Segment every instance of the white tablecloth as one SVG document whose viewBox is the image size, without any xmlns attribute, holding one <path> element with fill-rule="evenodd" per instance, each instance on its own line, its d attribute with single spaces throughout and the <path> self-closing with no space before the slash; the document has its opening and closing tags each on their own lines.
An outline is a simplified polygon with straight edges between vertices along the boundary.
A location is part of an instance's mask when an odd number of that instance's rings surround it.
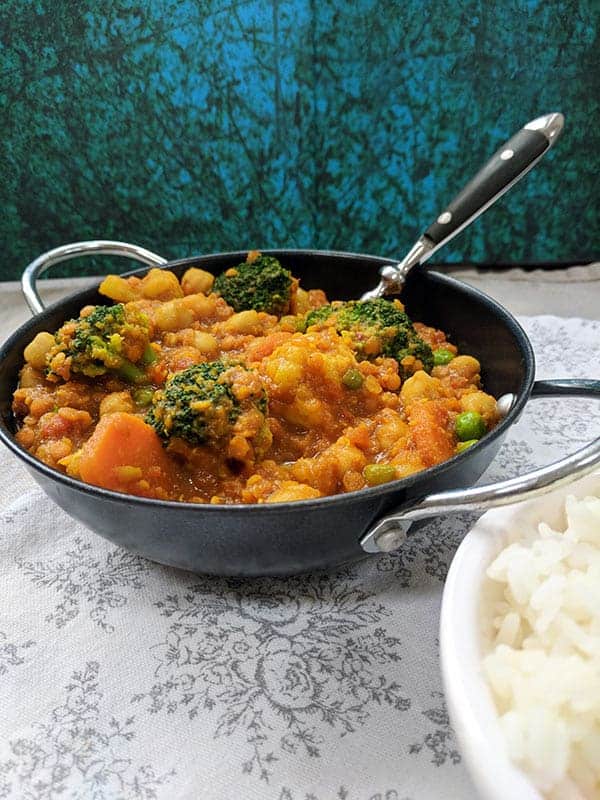
<svg viewBox="0 0 600 800">
<path fill-rule="evenodd" d="M 39 491 L 14 458 L 4 449 L 0 456 L 5 495 L 13 499 L 0 513 L 0 798 L 136 798 L 230 800 L 466 800 L 476 797 L 461 760 L 445 709 L 438 659 L 438 623 L 443 582 L 456 547 L 473 521 L 468 515 L 435 519 L 413 535 L 400 553 L 374 557 L 338 571 L 283 580 L 243 581 L 202 577 L 153 564 L 113 546 L 72 521 Z M 536 400 L 512 431 L 485 479 L 507 477 L 562 456 L 600 433 L 600 406 L 592 400 Z M 539 377 L 600 377 L 600 322 L 537 316 L 522 320 L 535 345 Z"/>
</svg>

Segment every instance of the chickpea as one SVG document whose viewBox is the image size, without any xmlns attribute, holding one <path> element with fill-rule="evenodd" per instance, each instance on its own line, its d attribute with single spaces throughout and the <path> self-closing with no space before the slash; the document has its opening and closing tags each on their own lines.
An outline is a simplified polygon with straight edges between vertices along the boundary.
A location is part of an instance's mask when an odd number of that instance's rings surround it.
<svg viewBox="0 0 600 800">
<path fill-rule="evenodd" d="M 480 371 L 480 364 L 478 360 L 471 356 L 465 355 L 461 355 L 454 358 L 449 364 L 451 371 L 456 373 L 467 379 L 471 382 L 478 378 Z"/>
<path fill-rule="evenodd" d="M 59 409 L 57 413 L 60 417 L 74 425 L 85 429 L 92 424 L 92 418 L 88 411 L 69 407 L 64 407 Z"/>
<path fill-rule="evenodd" d="M 432 377 L 423 371 L 417 371 L 414 375 L 407 379 L 402 386 L 400 396 L 405 406 L 422 399 L 436 399 L 440 397 L 442 393 L 440 380 Z"/>
<path fill-rule="evenodd" d="M 407 436 L 408 432 L 408 424 L 397 414 L 395 413 L 387 417 L 377 427 L 375 431 L 374 436 L 380 450 L 390 450 L 398 442 Z"/>
<path fill-rule="evenodd" d="M 36 454 L 39 459 L 55 467 L 62 458 L 69 456 L 72 451 L 73 447 L 72 441 L 68 437 L 64 437 L 58 440 L 51 440 L 43 443 L 37 450 Z"/>
<path fill-rule="evenodd" d="M 16 434 L 16 439 L 22 446 L 27 447 L 31 447 L 35 440 L 35 433 L 32 427 L 22 427 Z"/>
<path fill-rule="evenodd" d="M 34 397 L 30 403 L 29 412 L 33 418 L 41 418 L 46 413 L 53 409 L 55 405 L 54 400 L 50 394 L 45 393 Z"/>
<path fill-rule="evenodd" d="M 467 412 L 475 412 L 479 414 L 488 426 L 497 420 L 496 400 L 490 395 L 482 391 L 475 391 L 463 395 L 460 400 L 460 406 L 462 411 Z"/>
<path fill-rule="evenodd" d="M 34 368 L 40 370 L 44 369 L 46 365 L 46 358 L 47 354 L 55 344 L 55 339 L 53 335 L 47 332 L 39 332 L 24 350 L 24 356 L 26 361 Z"/>
<path fill-rule="evenodd" d="M 381 395 L 382 389 L 380 384 L 374 376 L 368 375 L 364 381 L 364 386 L 365 390 L 371 394 L 376 395 Z"/>
<path fill-rule="evenodd" d="M 201 293 L 206 295 L 210 293 L 212 289 L 214 281 L 214 276 L 210 273 L 204 270 L 198 268 L 192 267 L 185 272 L 182 278 L 181 283 L 182 288 L 185 295 Z"/>
<path fill-rule="evenodd" d="M 124 466 L 118 466 L 113 468 L 117 478 L 124 483 L 128 483 L 140 480 L 143 474 L 140 467 L 126 465 Z"/>
</svg>

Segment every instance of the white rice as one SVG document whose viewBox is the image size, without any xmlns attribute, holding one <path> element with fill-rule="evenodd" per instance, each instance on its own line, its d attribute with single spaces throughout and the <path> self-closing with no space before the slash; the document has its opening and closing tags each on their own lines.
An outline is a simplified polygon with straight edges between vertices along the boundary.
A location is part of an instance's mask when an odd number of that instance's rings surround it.
<svg viewBox="0 0 600 800">
<path fill-rule="evenodd" d="M 600 498 L 590 496 L 580 501 L 571 496 L 566 499 L 566 531 L 558 532 L 541 522 L 536 533 L 506 547 L 487 570 L 487 592 L 493 605 L 486 604 L 486 617 L 491 612 L 492 646 L 483 664 L 498 710 L 510 757 L 529 775 L 540 791 L 553 800 L 600 800 Z"/>
</svg>

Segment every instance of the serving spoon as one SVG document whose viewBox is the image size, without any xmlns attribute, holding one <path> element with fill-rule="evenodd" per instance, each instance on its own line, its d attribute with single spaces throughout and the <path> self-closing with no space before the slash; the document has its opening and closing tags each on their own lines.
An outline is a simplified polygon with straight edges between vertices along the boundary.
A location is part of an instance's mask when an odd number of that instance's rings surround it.
<svg viewBox="0 0 600 800">
<path fill-rule="evenodd" d="M 480 215 L 522 178 L 556 142 L 564 127 L 564 118 L 561 113 L 555 112 L 537 118 L 528 123 L 503 145 L 469 182 L 421 236 L 399 264 L 385 266 L 380 270 L 381 280 L 375 288 L 362 295 L 361 300 L 378 298 L 388 294 L 397 294 L 401 291 L 408 273 L 416 266 L 423 263 Z"/>
<path fill-rule="evenodd" d="M 400 292 L 407 276 L 412 268 L 424 262 L 487 209 L 525 175 L 555 143 L 564 128 L 564 118 L 561 113 L 555 112 L 537 118 L 527 124 L 501 147 L 428 228 L 399 263 L 382 267 L 380 271 L 381 279 L 376 287 L 361 296 L 362 301 Z M 98 254 L 124 256 L 154 267 L 165 266 L 167 260 L 139 246 L 117 241 L 95 240 L 59 246 L 39 256 L 26 267 L 22 277 L 22 290 L 30 310 L 36 315 L 45 309 L 35 283 L 42 273 L 55 264 L 84 255 Z"/>
</svg>

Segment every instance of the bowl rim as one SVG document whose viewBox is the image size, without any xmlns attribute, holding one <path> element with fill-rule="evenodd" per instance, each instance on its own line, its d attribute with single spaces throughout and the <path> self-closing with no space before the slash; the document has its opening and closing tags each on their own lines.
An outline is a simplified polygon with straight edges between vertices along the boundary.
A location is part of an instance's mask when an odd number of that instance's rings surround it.
<svg viewBox="0 0 600 800">
<path fill-rule="evenodd" d="M 288 513 L 294 509 L 309 509 L 355 502 L 363 498 L 368 501 L 387 496 L 413 486 L 421 481 L 434 480 L 455 464 L 467 461 L 482 445 L 486 447 L 502 436 L 521 414 L 530 397 L 535 377 L 535 358 L 530 340 L 523 328 L 513 315 L 497 301 L 479 289 L 428 267 L 419 267 L 435 281 L 451 286 L 492 310 L 512 333 L 523 355 L 524 373 L 514 404 L 504 419 L 476 445 L 436 465 L 383 485 L 312 499 L 279 503 L 226 504 L 194 503 L 142 497 L 123 493 L 86 483 L 53 469 L 36 458 L 19 444 L 0 416 L 0 441 L 26 463 L 28 467 L 67 487 L 81 492 L 95 494 L 115 502 L 173 509 L 193 509 L 204 512 L 215 513 L 226 510 L 231 514 L 242 514 L 259 507 L 262 512 L 274 516 Z M 50 315 L 86 293 L 98 289 L 101 277 L 97 285 L 91 284 L 56 301 L 18 327 L 0 346 L 0 364 L 19 343 L 29 329 L 35 327 L 42 317 Z M 260 251 L 271 255 L 286 254 L 319 257 L 345 258 L 383 265 L 397 264 L 395 260 L 375 255 L 329 250 L 275 248 Z M 170 261 L 160 267 L 162 269 L 177 268 L 221 258 L 239 258 L 248 250 L 196 255 Z M 146 273 L 151 267 L 144 266 L 122 273 L 126 276 Z"/>
<path fill-rule="evenodd" d="M 510 533 L 517 526 L 528 529 L 551 517 L 556 520 L 563 511 L 567 495 L 583 496 L 592 492 L 600 493 L 600 469 L 589 475 L 542 497 L 488 511 L 475 523 L 459 546 L 450 567 L 443 592 L 440 619 L 440 655 L 442 678 L 449 716 L 470 776 L 484 800 L 504 800 L 517 797 L 521 800 L 545 800 L 530 778 L 509 757 L 491 692 L 482 671 L 483 641 L 480 600 L 487 567 L 509 540 Z"/>
</svg>

